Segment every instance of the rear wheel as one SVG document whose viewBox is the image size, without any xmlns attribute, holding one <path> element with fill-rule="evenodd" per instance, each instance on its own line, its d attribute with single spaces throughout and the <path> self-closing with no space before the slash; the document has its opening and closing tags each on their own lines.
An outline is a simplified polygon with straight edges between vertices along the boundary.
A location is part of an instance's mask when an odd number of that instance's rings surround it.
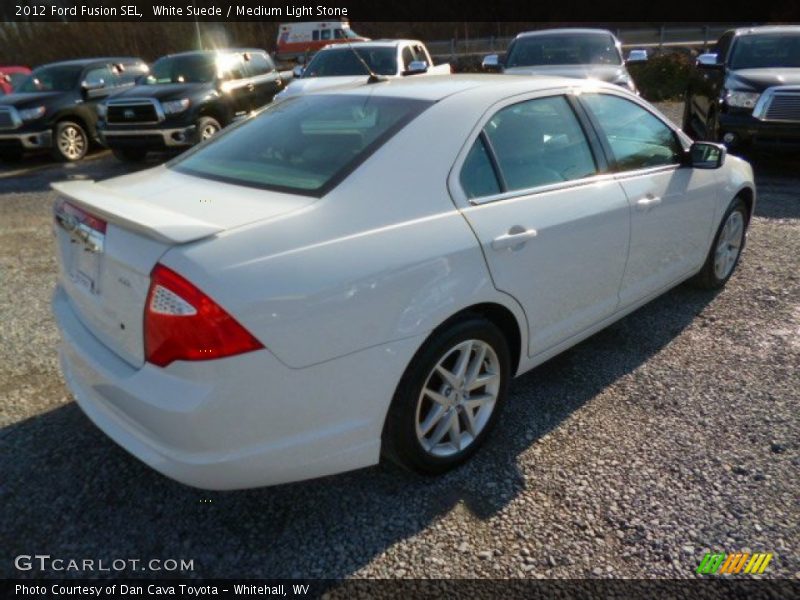
<svg viewBox="0 0 800 600">
<path fill-rule="evenodd" d="M 484 318 L 471 317 L 448 327 L 430 339 L 412 361 L 398 386 L 388 414 L 383 435 L 383 454 L 407 469 L 429 474 L 442 473 L 466 461 L 482 444 L 494 425 L 506 396 L 510 374 L 510 355 L 507 343 L 501 331 Z"/>
<path fill-rule="evenodd" d="M 704 265 L 700 272 L 691 280 L 694 285 L 703 289 L 718 289 L 724 286 L 732 275 L 738 263 L 745 244 L 748 219 L 747 207 L 742 199 L 737 197 L 732 202 L 723 217 Z"/>
<path fill-rule="evenodd" d="M 141 162 L 146 158 L 147 152 L 146 150 L 137 148 L 122 148 L 118 149 L 113 149 L 112 152 L 116 158 L 124 162 Z"/>
<path fill-rule="evenodd" d="M 67 162 L 72 162 L 80 160 L 86 155 L 89 147 L 89 140 L 85 131 L 81 125 L 75 122 L 69 121 L 61 121 L 55 127 L 53 134 L 53 142 L 52 155 L 57 160 Z"/>
</svg>

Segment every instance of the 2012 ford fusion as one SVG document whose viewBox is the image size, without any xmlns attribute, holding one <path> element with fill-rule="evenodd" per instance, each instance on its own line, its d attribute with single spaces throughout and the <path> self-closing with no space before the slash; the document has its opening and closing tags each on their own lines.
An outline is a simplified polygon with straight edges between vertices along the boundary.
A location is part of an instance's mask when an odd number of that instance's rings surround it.
<svg viewBox="0 0 800 600">
<path fill-rule="evenodd" d="M 722 288 L 736 268 L 757 196 L 751 167 L 715 143 L 693 142 L 644 101 L 617 85 L 575 79 L 478 75 L 397 80 L 293 98 L 274 105 L 163 166 L 97 183 L 88 181 L 60 182 L 53 216 L 61 271 L 52 303 L 63 340 L 60 352 L 64 376 L 80 407 L 106 433 L 134 456 L 174 479 L 202 488 L 233 489 L 301 480 L 376 464 L 382 455 L 421 473 L 440 473 L 465 461 L 481 446 L 497 420 L 511 380 L 689 278 L 705 288 Z"/>
</svg>

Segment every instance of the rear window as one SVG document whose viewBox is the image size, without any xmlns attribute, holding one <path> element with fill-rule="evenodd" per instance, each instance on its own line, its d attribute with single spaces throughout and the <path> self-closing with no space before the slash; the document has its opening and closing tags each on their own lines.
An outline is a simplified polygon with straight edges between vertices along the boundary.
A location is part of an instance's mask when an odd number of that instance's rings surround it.
<svg viewBox="0 0 800 600">
<path fill-rule="evenodd" d="M 199 146 L 170 163 L 170 167 L 180 172 L 241 185 L 319 196 L 330 190 L 404 126 L 432 103 L 420 100 L 366 95 L 311 95 L 292 98 L 272 105 L 257 116 L 227 130 L 206 144 Z"/>
</svg>

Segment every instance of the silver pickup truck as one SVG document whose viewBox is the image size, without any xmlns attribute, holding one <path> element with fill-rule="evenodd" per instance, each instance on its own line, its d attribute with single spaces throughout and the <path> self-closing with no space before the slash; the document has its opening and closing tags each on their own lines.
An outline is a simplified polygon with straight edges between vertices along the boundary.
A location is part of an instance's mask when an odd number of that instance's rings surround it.
<svg viewBox="0 0 800 600">
<path fill-rule="evenodd" d="M 306 66 L 295 67 L 294 80 L 282 91 L 276 95 L 275 100 L 319 90 L 364 83 L 371 77 L 392 78 L 413 75 L 436 74 L 451 74 L 451 68 L 449 64 L 434 66 L 430 55 L 424 44 L 418 40 L 396 39 L 383 39 L 364 42 L 330 45 L 325 47 L 315 54 Z"/>
</svg>

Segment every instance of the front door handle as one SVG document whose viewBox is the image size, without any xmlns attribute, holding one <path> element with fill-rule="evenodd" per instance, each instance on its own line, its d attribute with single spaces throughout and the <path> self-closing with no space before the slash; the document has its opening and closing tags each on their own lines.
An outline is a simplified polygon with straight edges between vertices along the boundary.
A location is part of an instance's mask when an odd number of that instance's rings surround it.
<svg viewBox="0 0 800 600">
<path fill-rule="evenodd" d="M 651 194 L 648 194 L 647 196 L 636 201 L 636 208 L 641 211 L 648 211 L 661 203 L 662 199 Z"/>
<path fill-rule="evenodd" d="M 528 241 L 536 237 L 539 233 L 534 229 L 525 229 L 520 226 L 516 226 L 511 228 L 508 232 L 492 240 L 491 245 L 492 249 L 497 250 L 503 250 L 507 249 L 518 250 Z"/>
</svg>

